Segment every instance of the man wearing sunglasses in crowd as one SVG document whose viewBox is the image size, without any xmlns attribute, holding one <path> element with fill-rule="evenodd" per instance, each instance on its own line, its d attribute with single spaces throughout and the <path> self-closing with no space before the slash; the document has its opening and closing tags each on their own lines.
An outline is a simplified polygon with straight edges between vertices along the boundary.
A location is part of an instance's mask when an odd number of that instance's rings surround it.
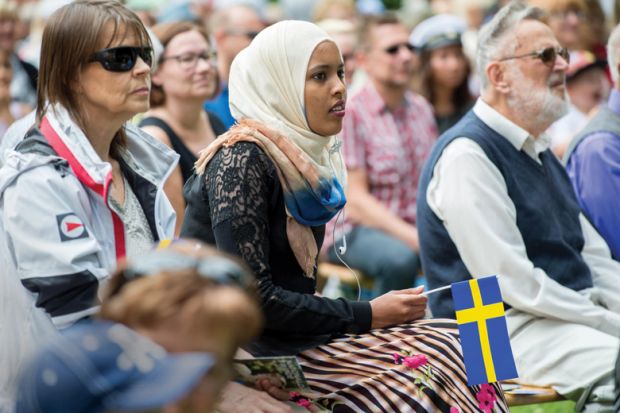
<svg viewBox="0 0 620 413">
<path fill-rule="evenodd" d="M 437 130 L 431 106 L 424 98 L 408 90 L 414 67 L 413 47 L 409 42 L 409 31 L 394 15 L 369 16 L 364 22 L 360 34 L 360 64 L 368 76 L 368 82 L 348 100 L 342 129 L 343 153 L 348 173 L 347 209 L 343 233 L 336 233 L 336 239 L 346 233 L 348 248 L 343 258 L 348 264 L 375 279 L 373 296 L 378 296 L 392 290 L 399 290 L 413 287 L 419 266 L 416 221 L 416 188 L 421 169 L 437 137 Z M 329 261 L 338 262 L 335 249 L 327 248 Z"/>
<path fill-rule="evenodd" d="M 212 100 L 206 102 L 204 106 L 206 110 L 215 113 L 227 129 L 231 127 L 235 121 L 231 114 L 228 101 L 228 80 L 232 61 L 240 51 L 247 47 L 256 35 L 266 26 L 255 8 L 248 5 L 240 4 L 221 8 L 212 15 L 210 27 L 214 38 L 218 56 L 218 72 L 221 82 L 219 95 Z"/>
<path fill-rule="evenodd" d="M 532 384 L 553 387 L 558 393 L 577 402 L 576 411 L 612 412 L 613 392 L 612 372 L 620 341 L 620 264 L 612 259 L 606 243 L 582 214 L 567 174 L 549 149 L 550 140 L 543 131 L 567 111 L 565 84 L 569 55 L 542 21 L 542 10 L 511 1 L 480 31 L 477 64 L 481 81 L 481 97 L 469 113 L 439 139 L 423 171 L 418 195 L 418 225 L 420 236 L 422 265 L 430 288 L 497 273 L 505 303 L 509 334 L 520 380 Z M 455 317 L 451 293 L 440 292 L 428 298 L 434 317 Z"/>
</svg>

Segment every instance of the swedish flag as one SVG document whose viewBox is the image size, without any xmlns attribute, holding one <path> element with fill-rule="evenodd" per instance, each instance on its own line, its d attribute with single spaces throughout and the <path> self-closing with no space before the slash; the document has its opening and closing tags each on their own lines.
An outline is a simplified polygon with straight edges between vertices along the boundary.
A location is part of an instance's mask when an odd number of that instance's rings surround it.
<svg viewBox="0 0 620 413">
<path fill-rule="evenodd" d="M 510 344 L 501 293 L 496 275 L 452 284 L 451 288 L 461 340 L 469 385 L 474 385 L 519 377 L 518 376 Z"/>
</svg>

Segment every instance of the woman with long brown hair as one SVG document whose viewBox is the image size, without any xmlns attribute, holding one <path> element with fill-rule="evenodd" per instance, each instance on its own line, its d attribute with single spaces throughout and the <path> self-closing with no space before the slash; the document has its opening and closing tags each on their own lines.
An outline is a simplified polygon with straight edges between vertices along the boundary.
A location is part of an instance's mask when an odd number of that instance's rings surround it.
<svg viewBox="0 0 620 413">
<path fill-rule="evenodd" d="M 439 133 L 443 133 L 453 125 L 472 107 L 474 100 L 469 88 L 470 65 L 463 51 L 461 40 L 461 33 L 464 29 L 464 25 L 456 16 L 438 15 L 421 22 L 411 34 L 411 41 L 418 51 L 420 59 L 420 68 L 413 81 L 413 89 L 427 99 L 433 107 Z"/>
<path fill-rule="evenodd" d="M 137 256 L 150 249 L 153 241 L 173 237 L 174 213 L 163 191 L 163 183 L 174 168 L 178 155 L 128 122 L 135 114 L 147 111 L 149 104 L 152 47 L 146 30 L 136 15 L 116 0 L 78 0 L 59 9 L 50 18 L 43 34 L 38 89 L 36 123 L 8 157 L 0 173 L 0 255 L 3 272 L 0 278 L 0 339 L 1 389 L 10 392 L 22 359 L 52 327 L 64 328 L 96 312 L 99 286 L 106 282 L 118 259 Z"/>
<path fill-rule="evenodd" d="M 204 28 L 188 22 L 178 22 L 156 25 L 151 29 L 164 47 L 157 70 L 152 75 L 151 108 L 140 123 L 142 129 L 170 147 L 180 155 L 179 165 L 173 172 L 165 184 L 164 189 L 177 214 L 176 234 L 182 223 L 185 204 L 182 191 L 183 185 L 191 175 L 199 152 L 227 129 L 213 112 L 203 110 L 203 103 L 216 95 L 219 83 L 216 62 L 216 53 Z"/>
</svg>

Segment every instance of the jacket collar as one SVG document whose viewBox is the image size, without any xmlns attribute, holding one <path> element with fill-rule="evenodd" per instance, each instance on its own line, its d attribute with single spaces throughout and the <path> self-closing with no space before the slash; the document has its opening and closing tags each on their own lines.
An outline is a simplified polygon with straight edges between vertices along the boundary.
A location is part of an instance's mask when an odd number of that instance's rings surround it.
<svg viewBox="0 0 620 413">
<path fill-rule="evenodd" d="M 150 136 L 131 123 L 126 123 L 125 128 L 127 139 L 127 149 L 121 152 L 121 156 L 127 165 L 133 170 L 155 185 L 158 185 L 165 181 L 176 165 L 179 157 L 173 150 Z M 58 153 L 68 160 L 74 171 L 76 166 L 83 168 L 97 185 L 105 185 L 107 178 L 111 171 L 111 165 L 101 159 L 81 129 L 73 122 L 65 108 L 58 104 L 50 108 L 44 119 L 48 121 L 50 126 L 73 157 L 73 162 L 62 154 Z"/>
</svg>

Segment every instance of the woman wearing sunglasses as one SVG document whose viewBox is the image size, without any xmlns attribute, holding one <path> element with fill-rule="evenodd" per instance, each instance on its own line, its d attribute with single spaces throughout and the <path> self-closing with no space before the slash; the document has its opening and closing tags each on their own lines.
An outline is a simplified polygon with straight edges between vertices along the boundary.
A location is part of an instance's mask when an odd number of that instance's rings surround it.
<svg viewBox="0 0 620 413">
<path fill-rule="evenodd" d="M 196 173 L 184 187 L 188 204 L 182 234 L 216 244 L 219 249 L 241 256 L 255 273 L 266 322 L 262 337 L 246 348 L 253 355 L 296 355 L 317 401 L 339 411 L 449 411 L 451 406 L 463 411 L 477 410 L 476 388 L 467 387 L 457 330 L 452 322 L 420 319 L 424 316 L 427 300 L 420 289 L 393 291 L 368 302 L 324 298 L 316 294 L 316 261 L 324 236 L 325 224 L 344 207 L 345 170 L 334 135 L 340 131 L 345 110 L 346 91 L 342 58 L 336 45 L 323 30 L 308 22 L 288 21 L 278 23 L 264 30 L 234 60 L 230 76 L 230 107 L 238 123 L 203 151 L 196 165 Z M 498 390 L 498 411 L 506 411 Z"/>
<path fill-rule="evenodd" d="M 216 62 L 216 54 L 210 43 L 208 34 L 205 29 L 187 22 L 178 22 L 154 26 L 153 31 L 164 47 L 157 71 L 152 75 L 151 109 L 140 123 L 142 129 L 172 148 L 180 155 L 179 165 L 166 182 L 164 189 L 177 214 L 176 234 L 180 228 L 185 207 L 182 190 L 184 184 L 193 172 L 193 166 L 197 159 L 197 154 L 219 135 L 225 132 L 226 128 L 216 115 L 203 109 L 203 103 L 216 95 L 219 83 Z"/>
<path fill-rule="evenodd" d="M 57 10 L 49 19 L 43 34 L 38 89 L 36 122 L 22 141 L 10 155 L 0 173 L 0 257 L 3 262 L 0 284 L 0 366 L 0 388 L 7 389 L 1 381 L 12 381 L 20 360 L 35 344 L 39 335 L 53 324 L 57 328 L 64 328 L 97 311 L 96 299 L 99 287 L 108 277 L 119 258 L 138 256 L 150 248 L 153 241 L 174 236 L 174 213 L 163 191 L 163 182 L 175 167 L 178 155 L 128 122 L 135 115 L 149 108 L 151 45 L 146 30 L 136 15 L 118 2 L 110 0 L 79 0 Z"/>
</svg>

